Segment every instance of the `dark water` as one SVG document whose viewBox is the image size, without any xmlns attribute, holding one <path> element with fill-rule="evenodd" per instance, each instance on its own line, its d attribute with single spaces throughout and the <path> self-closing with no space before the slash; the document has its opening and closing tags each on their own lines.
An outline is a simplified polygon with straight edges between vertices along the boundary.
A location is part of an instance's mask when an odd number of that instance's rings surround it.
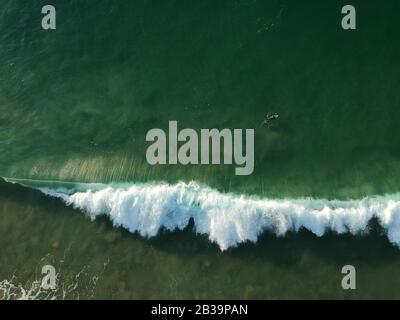
<svg viewBox="0 0 400 320">
<path fill-rule="evenodd" d="M 371 194 L 397 191 L 400 172 L 398 163 L 400 138 L 396 133 L 400 116 L 399 101 L 399 1 L 356 1 L 358 27 L 356 31 L 344 32 L 340 26 L 342 1 L 173 1 L 121 1 L 117 3 L 103 0 L 95 3 L 88 1 L 53 1 L 58 13 L 58 26 L 55 32 L 45 32 L 40 27 L 42 1 L 5 1 L 2 6 L 1 27 L 1 145 L 0 169 L 3 176 L 28 178 L 88 181 L 189 180 L 193 178 L 219 187 L 251 193 L 264 193 L 278 197 L 291 196 L 359 197 L 364 193 Z M 177 120 L 180 128 L 256 128 L 255 171 L 251 177 L 235 177 L 232 166 L 182 166 L 152 167 L 145 162 L 145 134 L 152 128 L 167 128 L 169 120 Z M 258 126 L 268 111 L 278 112 L 281 118 L 269 131 Z"/>
<path fill-rule="evenodd" d="M 83 182 L 123 182 L 166 181 L 170 183 L 195 180 L 221 190 L 273 198 L 312 197 L 334 199 L 360 198 L 373 195 L 394 194 L 400 190 L 400 137 L 397 133 L 400 116 L 400 42 L 400 2 L 392 0 L 351 1 L 357 10 L 357 31 L 343 31 L 340 25 L 343 1 L 281 0 L 247 1 L 70 1 L 52 0 L 57 10 L 57 31 L 41 30 L 41 11 L 44 1 L 3 0 L 0 11 L 0 177 Z M 319 239 L 307 231 L 286 234 L 282 239 L 266 232 L 256 244 L 246 244 L 223 253 L 204 236 L 195 236 L 190 225 L 185 231 L 170 233 L 148 240 L 113 227 L 105 218 L 92 223 L 79 212 L 38 192 L 2 182 L 0 188 L 0 241 L 1 245 L 0 280 L 9 278 L 16 269 L 22 282 L 35 279 L 42 258 L 56 265 L 66 256 L 63 268 L 66 277 L 72 276 L 88 265 L 85 288 L 80 288 L 81 297 L 91 297 L 91 275 L 102 275 L 97 284 L 94 297 L 105 298 L 355 298 L 398 298 L 398 268 L 400 251 L 386 240 L 386 235 L 377 225 L 368 236 L 326 235 Z M 233 166 L 151 166 L 146 163 L 146 132 L 153 128 L 167 128 L 169 120 L 177 120 L 179 128 L 255 128 L 255 170 L 251 176 L 235 176 Z M 345 264 L 355 264 L 358 271 L 358 289 L 353 292 L 342 291 L 340 269 Z M 279 112 L 280 118 L 269 129 L 259 125 L 269 111 Z"/>
</svg>

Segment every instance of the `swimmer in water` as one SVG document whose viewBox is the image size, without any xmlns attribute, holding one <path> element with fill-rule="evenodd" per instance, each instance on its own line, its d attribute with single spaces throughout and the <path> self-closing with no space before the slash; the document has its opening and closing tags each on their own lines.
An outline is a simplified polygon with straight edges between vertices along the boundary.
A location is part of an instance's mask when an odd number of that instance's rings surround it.
<svg viewBox="0 0 400 320">
<path fill-rule="evenodd" d="M 271 123 L 271 122 L 275 120 L 279 117 L 278 113 L 268 113 L 262 123 L 263 125 L 267 125 Z"/>
</svg>

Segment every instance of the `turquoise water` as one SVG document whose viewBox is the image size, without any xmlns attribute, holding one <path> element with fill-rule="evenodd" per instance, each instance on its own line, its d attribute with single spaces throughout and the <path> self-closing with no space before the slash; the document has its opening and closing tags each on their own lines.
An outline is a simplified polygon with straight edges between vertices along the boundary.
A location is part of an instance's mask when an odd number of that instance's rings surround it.
<svg viewBox="0 0 400 320">
<path fill-rule="evenodd" d="M 87 290 L 78 290 L 82 297 L 123 298 L 214 298 L 397 297 L 396 274 L 390 282 L 381 275 L 395 271 L 400 257 L 398 247 L 398 197 L 400 176 L 398 123 L 400 98 L 400 45 L 398 40 L 400 4 L 396 1 L 352 1 L 357 10 L 357 31 L 344 31 L 340 25 L 343 1 L 171 1 L 51 1 L 57 10 L 57 30 L 44 32 L 41 27 L 43 1 L 18 1 L 4 0 L 0 12 L 0 175 L 31 188 L 2 182 L 0 215 L 3 249 L 0 279 L 8 279 L 16 269 L 23 283 L 37 278 L 36 268 L 44 256 L 58 264 L 67 248 L 72 260 L 62 269 L 71 277 L 85 266 L 91 266 L 93 274 L 101 274 L 94 295 Z M 187 128 L 255 128 L 255 170 L 251 176 L 235 176 L 233 165 L 172 165 L 150 166 L 146 161 L 146 133 L 153 128 L 167 129 L 169 120 L 177 120 L 180 129 Z M 361 283 L 357 292 L 344 292 L 340 286 L 340 268 L 347 263 L 359 265 Z M 260 125 L 267 112 L 279 112 L 279 118 L 269 127 Z M 104 190 L 101 204 L 90 197 L 93 192 Z M 125 200 L 132 207 L 116 206 L 113 199 Z M 82 210 L 97 220 L 93 223 L 83 215 Z"/>
</svg>

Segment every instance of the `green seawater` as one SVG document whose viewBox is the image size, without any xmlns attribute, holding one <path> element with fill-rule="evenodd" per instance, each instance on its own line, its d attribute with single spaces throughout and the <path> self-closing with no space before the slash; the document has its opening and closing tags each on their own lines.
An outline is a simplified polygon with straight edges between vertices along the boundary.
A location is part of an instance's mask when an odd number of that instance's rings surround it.
<svg viewBox="0 0 400 320">
<path fill-rule="evenodd" d="M 332 199 L 356 199 L 374 195 L 393 194 L 400 191 L 400 136 L 398 132 L 400 116 L 400 1 L 351 0 L 357 11 L 357 30 L 345 31 L 341 28 L 341 9 L 348 1 L 330 0 L 301 0 L 171 1 L 51 0 L 57 11 L 57 30 L 46 31 L 41 28 L 41 9 L 48 1 L 3 0 L 0 5 L 0 177 L 65 182 L 118 183 L 198 181 L 221 191 L 270 198 L 310 197 Z M 357 236 L 329 233 L 320 239 L 305 230 L 280 237 L 265 232 L 256 244 L 247 243 L 223 252 L 205 237 L 194 234 L 191 224 L 183 231 L 163 232 L 157 238 L 147 239 L 113 226 L 106 218 L 92 222 L 80 212 L 35 190 L 0 181 L 0 282 L 16 274 L 16 281 L 26 286 L 39 277 L 42 264 L 55 264 L 61 275 L 60 282 L 66 285 L 74 282 L 74 276 L 85 268 L 85 277 L 69 298 L 145 298 L 399 298 L 400 290 L 400 250 L 388 242 L 382 230 L 372 222 L 370 233 Z M 177 120 L 179 129 L 228 128 L 255 128 L 255 170 L 251 176 L 236 176 L 232 165 L 174 165 L 150 166 L 146 161 L 146 133 L 153 128 L 167 129 L 169 120 Z M 350 263 L 357 267 L 357 290 L 344 291 L 341 287 L 341 267 Z M 278 112 L 280 117 L 270 127 L 260 126 L 267 112 Z M 96 286 L 90 279 L 99 276 Z"/>
</svg>

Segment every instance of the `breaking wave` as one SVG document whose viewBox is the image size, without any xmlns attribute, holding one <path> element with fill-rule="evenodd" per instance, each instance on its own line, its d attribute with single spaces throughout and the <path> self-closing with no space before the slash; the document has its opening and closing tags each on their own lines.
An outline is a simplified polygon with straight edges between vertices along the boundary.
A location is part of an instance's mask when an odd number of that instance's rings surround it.
<svg viewBox="0 0 400 320">
<path fill-rule="evenodd" d="M 126 186 L 105 186 L 99 189 L 98 185 L 92 190 L 88 184 L 86 190 L 69 194 L 64 190 L 40 188 L 43 193 L 60 198 L 67 204 L 84 211 L 93 219 L 100 215 L 107 215 L 115 226 L 121 226 L 132 232 L 148 238 L 156 236 L 162 228 L 171 231 L 187 227 L 191 218 L 194 222 L 194 227 L 197 233 L 207 235 L 211 241 L 217 243 L 222 251 L 248 241 L 256 242 L 261 233 L 267 230 L 274 232 L 277 236 L 283 236 L 289 231 L 297 231 L 303 227 L 318 236 L 322 236 L 329 230 L 339 234 L 350 233 L 355 235 L 367 231 L 370 220 L 376 218 L 385 231 L 390 242 L 400 247 L 400 194 L 382 196 L 368 197 L 358 200 L 332 200 L 305 198 L 301 199 L 262 199 L 257 197 L 222 193 L 214 189 L 194 183 L 180 183 L 175 185 L 163 184 L 138 184 Z"/>
</svg>

